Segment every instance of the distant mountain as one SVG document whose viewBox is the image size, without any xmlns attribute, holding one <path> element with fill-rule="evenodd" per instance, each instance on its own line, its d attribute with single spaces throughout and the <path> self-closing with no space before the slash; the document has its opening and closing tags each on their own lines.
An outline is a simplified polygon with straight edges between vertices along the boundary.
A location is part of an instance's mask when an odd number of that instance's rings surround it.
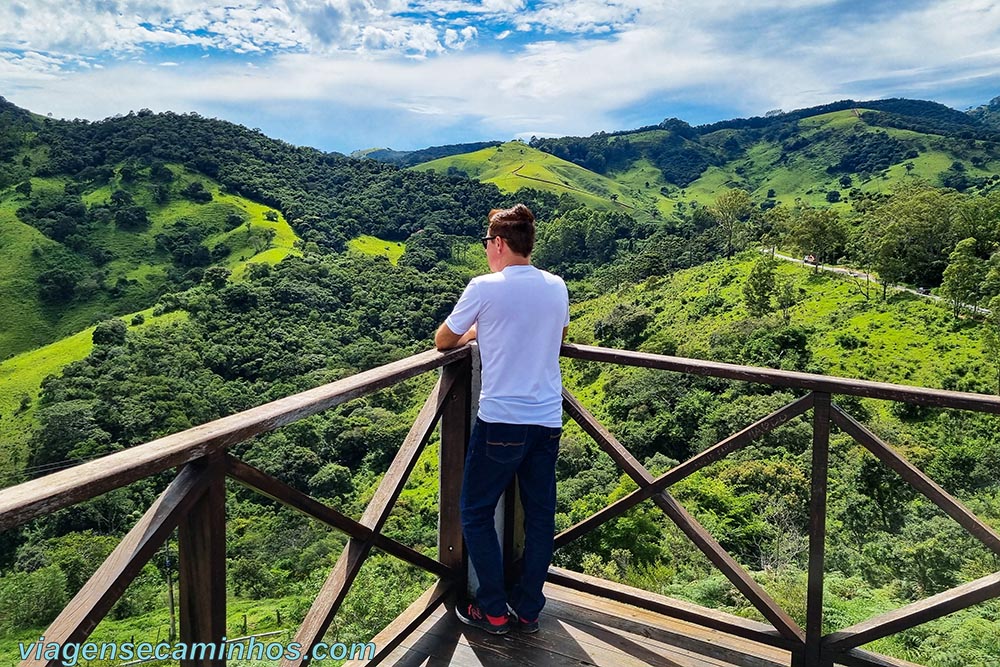
<svg viewBox="0 0 1000 667">
<path fill-rule="evenodd" d="M 975 108 L 968 111 L 967 114 L 981 124 L 992 128 L 1000 132 L 1000 96 L 994 98 L 987 104 Z"/>
<path fill-rule="evenodd" d="M 401 167 L 408 167 L 448 156 L 472 152 L 500 145 L 503 142 L 495 141 L 478 142 L 437 146 L 414 151 L 396 151 L 386 148 L 374 148 L 356 151 L 350 154 L 352 158 L 367 158 Z"/>
<path fill-rule="evenodd" d="M 843 206 L 852 196 L 885 191 L 900 180 L 917 179 L 960 190 L 989 190 L 1000 180 L 1000 129 L 991 123 L 997 104 L 969 115 L 934 102 L 900 99 L 859 102 L 846 100 L 807 109 L 693 127 L 680 119 L 667 119 L 657 125 L 616 132 L 599 132 L 590 136 L 532 139 L 528 147 L 586 170 L 563 179 L 553 179 L 551 190 L 584 201 L 597 197 L 608 207 L 630 199 L 646 202 L 640 208 L 666 217 L 691 205 L 709 204 L 725 189 L 745 188 L 764 207 L 780 202 Z M 510 191 L 528 185 L 527 179 L 502 178 L 496 171 L 469 169 L 487 154 L 478 151 L 426 163 L 437 171 L 465 173 Z M 510 163 L 509 177 L 518 165 Z M 541 158 L 531 158 L 529 163 L 541 163 Z"/>
</svg>

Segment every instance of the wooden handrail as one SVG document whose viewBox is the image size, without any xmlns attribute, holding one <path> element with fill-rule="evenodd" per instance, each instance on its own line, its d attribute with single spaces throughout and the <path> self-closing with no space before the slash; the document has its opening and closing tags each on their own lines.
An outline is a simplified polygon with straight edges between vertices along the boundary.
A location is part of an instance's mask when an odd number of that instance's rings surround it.
<svg viewBox="0 0 1000 667">
<path fill-rule="evenodd" d="M 109 491 L 214 453 L 259 434 L 265 433 L 347 401 L 373 392 L 468 356 L 468 346 L 444 352 L 428 351 L 232 415 L 15 486 L 0 490 L 0 533 L 38 517 L 98 496 Z"/>
<path fill-rule="evenodd" d="M 634 366 L 672 371 L 691 375 L 708 376 L 788 388 L 794 388 L 820 392 L 889 400 L 929 406 L 1000 414 L 1000 396 L 919 387 L 792 371 L 788 371 L 631 351 L 563 343 L 561 355 L 568 358 L 597 361 L 619 365 Z"/>
</svg>

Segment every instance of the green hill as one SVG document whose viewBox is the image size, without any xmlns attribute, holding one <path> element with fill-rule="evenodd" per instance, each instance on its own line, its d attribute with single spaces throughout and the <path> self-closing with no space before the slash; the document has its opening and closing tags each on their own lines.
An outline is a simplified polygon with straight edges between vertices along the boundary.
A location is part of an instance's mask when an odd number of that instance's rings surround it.
<svg viewBox="0 0 1000 667">
<path fill-rule="evenodd" d="M 529 147 L 517 142 L 428 162 L 415 167 L 479 179 L 511 192 L 527 187 L 568 195 L 589 206 L 606 209 L 616 206 L 638 216 L 665 217 L 687 207 L 710 204 L 723 191 L 734 188 L 746 189 L 763 206 L 781 203 L 845 207 L 852 197 L 883 192 L 902 182 L 920 180 L 965 191 L 989 191 L 1000 179 L 1000 136 L 988 123 L 932 103 L 901 100 L 893 104 L 874 102 L 828 105 L 763 119 L 735 120 L 696 128 L 673 118 L 653 127 L 614 133 L 601 132 L 591 136 L 533 140 Z"/>
<path fill-rule="evenodd" d="M 402 167 L 407 167 L 445 157 L 477 151 L 482 149 L 501 145 L 500 141 L 489 141 L 485 142 L 478 142 L 437 146 L 419 150 L 409 151 L 396 151 L 386 148 L 373 148 L 355 151 L 351 153 L 351 157 L 358 158 L 368 158 Z"/>
<path fill-rule="evenodd" d="M 94 185 L 78 193 L 66 194 L 70 179 L 55 177 L 32 177 L 30 197 L 9 189 L 0 193 L 0 304 L 15 316 L 0 320 L 0 359 L 58 340 L 111 315 L 121 315 L 151 306 L 162 293 L 194 284 L 206 267 L 213 264 L 229 268 L 239 274 L 248 261 L 277 262 L 291 252 L 297 236 L 278 211 L 245 198 L 225 193 L 216 182 L 176 165 L 160 167 L 172 175 L 168 184 L 157 183 L 142 173 L 132 176 L 131 182 L 123 182 L 118 170 L 108 184 Z M 196 184 L 203 200 L 196 202 L 181 194 Z M 141 221 L 126 223 L 123 214 L 141 209 Z M 128 198 L 132 204 L 114 205 L 112 197 Z"/>
<path fill-rule="evenodd" d="M 469 153 L 442 158 L 418 165 L 414 170 L 429 170 L 451 175 L 461 175 L 495 185 L 505 192 L 516 192 L 524 187 L 560 195 L 565 195 L 589 207 L 601 210 L 623 210 L 639 218 L 657 217 L 673 206 L 658 190 L 647 187 L 641 189 L 626 179 L 621 181 L 598 174 L 580 166 L 515 141 Z"/>
</svg>

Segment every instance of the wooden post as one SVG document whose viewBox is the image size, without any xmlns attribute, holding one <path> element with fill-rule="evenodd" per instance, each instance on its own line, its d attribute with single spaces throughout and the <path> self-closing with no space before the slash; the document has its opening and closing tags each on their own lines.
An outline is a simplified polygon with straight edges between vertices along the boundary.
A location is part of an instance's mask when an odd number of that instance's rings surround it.
<svg viewBox="0 0 1000 667">
<path fill-rule="evenodd" d="M 463 476 L 465 455 L 471 429 L 472 391 L 472 365 L 470 356 L 450 364 L 442 369 L 443 384 L 454 378 L 453 388 L 447 398 L 440 418 L 440 437 L 439 470 L 440 480 L 438 549 L 440 562 L 459 571 L 463 580 L 459 584 L 459 590 L 465 591 L 468 586 L 459 504 Z"/>
<path fill-rule="evenodd" d="M 195 643 L 209 644 L 212 648 L 181 663 L 181 667 L 224 667 L 226 663 L 222 641 L 226 634 L 226 578 L 225 465 L 222 455 L 215 455 L 208 465 L 212 478 L 206 491 L 192 508 L 182 519 L 178 527 L 180 614 L 180 640 L 190 646 Z"/>
<path fill-rule="evenodd" d="M 812 464 L 809 542 L 809 553 L 805 643 L 803 660 L 795 663 L 812 667 L 832 667 L 832 661 L 824 657 L 821 643 L 823 632 L 823 592 L 825 557 L 825 543 L 831 403 L 830 393 L 814 392 Z"/>
</svg>

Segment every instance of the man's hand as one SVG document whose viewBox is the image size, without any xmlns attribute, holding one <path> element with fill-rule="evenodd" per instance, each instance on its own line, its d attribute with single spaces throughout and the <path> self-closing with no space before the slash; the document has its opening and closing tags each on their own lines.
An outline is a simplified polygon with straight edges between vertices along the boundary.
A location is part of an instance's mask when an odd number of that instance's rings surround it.
<svg viewBox="0 0 1000 667">
<path fill-rule="evenodd" d="M 477 334 L 477 325 L 474 323 L 470 329 L 465 334 L 461 335 L 455 334 L 446 324 L 442 323 L 437 331 L 435 335 L 435 345 L 438 351 L 442 351 L 463 346 L 470 341 L 475 339 Z"/>
</svg>

